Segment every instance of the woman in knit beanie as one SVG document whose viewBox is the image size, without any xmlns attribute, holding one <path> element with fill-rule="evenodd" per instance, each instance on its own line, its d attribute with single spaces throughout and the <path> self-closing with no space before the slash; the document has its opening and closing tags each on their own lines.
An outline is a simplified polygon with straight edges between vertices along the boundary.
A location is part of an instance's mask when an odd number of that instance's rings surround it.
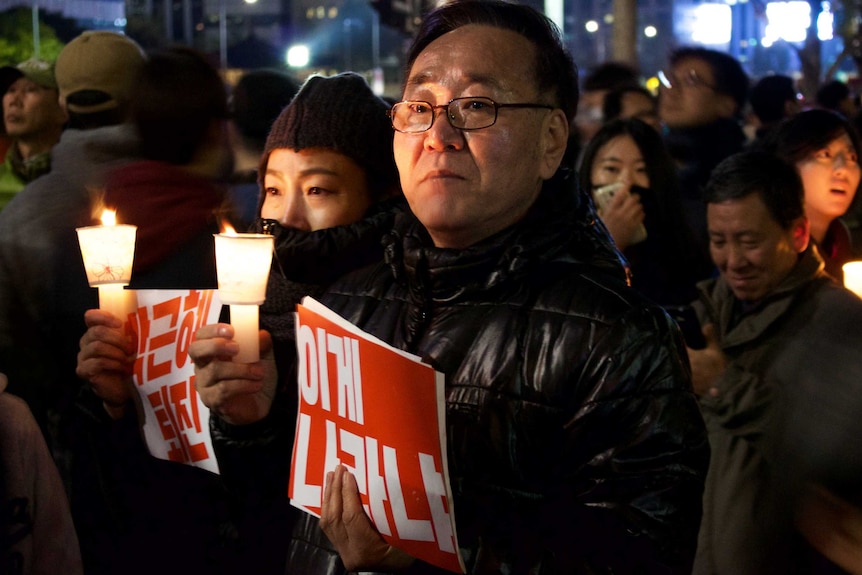
<svg viewBox="0 0 862 575">
<path fill-rule="evenodd" d="M 375 202 L 398 194 L 398 176 L 392 149 L 393 132 L 387 114 L 389 106 L 371 91 L 364 79 L 355 73 L 343 73 L 332 77 L 313 76 L 308 79 L 291 102 L 272 125 L 260 163 L 259 180 L 261 184 L 261 217 L 279 221 L 282 225 L 308 231 L 351 223 Z M 333 199 L 336 204 L 316 202 L 311 196 L 321 195 L 310 190 L 320 185 L 327 194 L 339 196 Z M 322 180 L 315 180 L 312 176 L 321 176 Z M 333 176 L 329 181 L 322 176 Z"/>
<path fill-rule="evenodd" d="M 330 77 L 315 76 L 308 79 L 271 128 L 261 160 L 258 179 L 261 190 L 258 216 L 251 229 L 274 235 L 276 255 L 260 314 L 260 327 L 270 333 L 279 373 L 292 374 L 295 363 L 294 316 L 296 305 L 305 295 L 318 296 L 333 282 L 346 273 L 383 260 L 382 236 L 390 231 L 396 215 L 407 208 L 399 187 L 392 147 L 393 132 L 387 113 L 389 106 L 372 92 L 361 75 L 345 73 Z M 332 556 L 331 546 L 313 517 L 289 507 L 286 492 L 297 405 L 295 378 L 287 374 L 278 390 L 269 417 L 253 426 L 233 427 L 215 415 L 211 419 L 211 429 L 224 481 L 245 503 L 240 515 L 247 519 L 240 527 L 240 538 L 258 549 L 258 573 L 274 572 L 267 567 L 287 563 L 287 573 L 319 573 L 314 561 Z"/>
<path fill-rule="evenodd" d="M 275 234 L 277 260 L 269 284 L 266 302 L 262 309 L 262 326 L 270 332 L 276 342 L 287 339 L 292 348 L 294 306 L 305 295 L 319 295 L 327 285 L 348 272 L 381 259 L 380 237 L 388 231 L 394 217 L 393 205 L 402 205 L 392 147 L 393 132 L 387 114 L 389 106 L 372 92 L 364 79 L 355 73 L 343 73 L 332 77 L 314 76 L 308 79 L 271 127 L 260 164 L 258 180 L 260 184 L 259 218 L 254 225 L 255 231 Z"/>
</svg>

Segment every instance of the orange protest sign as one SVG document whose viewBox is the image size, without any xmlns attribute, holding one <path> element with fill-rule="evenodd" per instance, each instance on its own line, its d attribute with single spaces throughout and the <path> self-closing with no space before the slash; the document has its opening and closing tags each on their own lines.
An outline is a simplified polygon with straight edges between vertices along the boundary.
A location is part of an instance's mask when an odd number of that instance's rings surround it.
<svg viewBox="0 0 862 575">
<path fill-rule="evenodd" d="M 299 409 L 288 494 L 293 505 L 319 517 L 321 508 L 325 474 L 340 464 L 345 465 L 356 478 L 365 511 L 387 542 L 420 560 L 462 574 L 465 570 L 458 548 L 446 458 L 444 376 L 412 355 L 392 347 L 359 329 L 311 298 L 305 298 L 298 307 L 297 326 Z"/>
<path fill-rule="evenodd" d="M 209 410 L 200 399 L 194 385 L 194 366 L 188 355 L 188 347 L 200 326 L 217 322 L 222 307 L 216 290 L 136 290 L 137 308 L 134 314 L 130 314 L 130 328 L 137 334 L 138 346 L 133 378 L 139 400 L 138 407 L 142 415 L 142 431 L 149 453 L 157 458 L 187 464 L 219 474 L 219 470 L 209 431 Z"/>
</svg>

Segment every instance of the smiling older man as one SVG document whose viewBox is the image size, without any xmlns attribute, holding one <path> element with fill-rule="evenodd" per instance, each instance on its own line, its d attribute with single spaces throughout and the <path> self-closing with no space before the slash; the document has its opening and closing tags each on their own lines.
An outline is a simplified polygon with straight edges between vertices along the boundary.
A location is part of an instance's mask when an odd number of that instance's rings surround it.
<svg viewBox="0 0 862 575">
<path fill-rule="evenodd" d="M 797 389 L 802 380 L 797 373 L 779 372 L 784 361 L 776 358 L 790 346 L 806 346 L 816 325 L 821 333 L 829 333 L 827 310 L 843 309 L 847 313 L 861 314 L 862 301 L 836 283 L 825 273 L 823 261 L 809 237 L 809 224 L 804 213 L 802 183 L 794 167 L 765 152 L 745 152 L 727 158 L 715 170 L 705 191 L 711 254 L 721 276 L 698 285 L 702 295 L 696 305 L 708 344 L 701 350 L 689 349 L 693 381 L 706 420 L 712 454 L 704 497 L 703 515 L 694 575 L 760 575 L 778 573 L 822 573 L 806 562 L 814 555 L 792 528 L 793 505 L 776 487 L 788 470 L 778 468 L 771 438 L 774 412 Z M 823 379 L 824 394 L 833 382 Z M 831 336 L 845 337 L 836 329 Z"/>
</svg>

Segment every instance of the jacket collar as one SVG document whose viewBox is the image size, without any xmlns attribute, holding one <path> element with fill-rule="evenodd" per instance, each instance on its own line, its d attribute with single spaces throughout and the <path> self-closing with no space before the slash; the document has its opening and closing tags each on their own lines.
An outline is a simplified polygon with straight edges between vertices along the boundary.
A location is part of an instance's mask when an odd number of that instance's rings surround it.
<svg viewBox="0 0 862 575">
<path fill-rule="evenodd" d="M 315 285 L 328 284 L 350 271 L 371 263 L 381 261 L 383 256 L 381 239 L 391 228 L 396 214 L 407 210 L 403 196 L 375 204 L 362 219 L 352 224 L 310 232 L 281 227 L 275 220 L 258 218 L 251 226 L 253 232 L 274 234 L 276 259 L 274 269 L 288 280 Z"/>
<path fill-rule="evenodd" d="M 722 347 L 727 348 L 745 344 L 759 337 L 774 323 L 784 317 L 795 300 L 795 296 L 814 281 L 830 281 L 824 270 L 824 263 L 814 244 L 810 243 L 790 272 L 774 290 L 747 310 L 741 312 L 742 305 L 722 278 L 708 280 L 698 285 L 702 300 L 710 311 L 709 316 L 718 319 Z"/>
<path fill-rule="evenodd" d="M 626 275 L 621 256 L 614 246 L 604 226 L 599 223 L 593 206 L 587 195 L 578 190 L 575 177 L 567 170 L 560 170 L 552 179 L 546 182 L 540 195 L 523 219 L 514 225 L 465 249 L 450 249 L 434 247 L 429 235 L 419 221 L 410 212 L 400 215 L 392 234 L 386 241 L 386 258 L 396 278 L 408 278 L 412 286 L 422 286 L 434 300 L 450 300 L 466 292 L 492 289 L 513 276 L 526 274 L 539 262 L 564 261 L 583 264 L 625 280 Z"/>
</svg>

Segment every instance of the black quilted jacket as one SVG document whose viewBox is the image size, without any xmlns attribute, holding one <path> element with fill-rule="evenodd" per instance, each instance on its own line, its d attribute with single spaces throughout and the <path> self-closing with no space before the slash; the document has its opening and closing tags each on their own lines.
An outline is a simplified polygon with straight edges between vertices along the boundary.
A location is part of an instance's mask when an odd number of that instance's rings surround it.
<svg viewBox="0 0 862 575">
<path fill-rule="evenodd" d="M 386 263 L 343 278 L 322 297 L 323 303 L 363 329 L 400 348 L 415 353 L 446 375 L 448 454 L 458 538 L 470 573 L 689 573 L 694 554 L 709 450 L 704 426 L 691 386 L 686 353 L 674 324 L 659 307 L 650 304 L 625 285 L 622 269 L 596 225 L 590 204 L 579 205 L 567 182 L 551 181 L 523 222 L 467 250 L 437 249 L 411 214 L 402 215 L 387 243 Z"/>
<path fill-rule="evenodd" d="M 626 286 L 625 271 L 589 201 L 580 201 L 569 178 L 551 180 L 528 216 L 517 225 L 467 250 L 436 249 L 410 212 L 399 215 L 393 231 L 385 240 L 385 261 L 354 272 L 329 287 L 320 301 L 363 329 L 400 348 L 416 353 L 446 375 L 448 452 L 458 539 L 470 574 L 690 573 L 701 512 L 701 499 L 709 452 L 704 425 L 691 387 L 687 359 L 678 330 L 665 313 Z M 311 516 L 304 515 L 293 530 L 286 573 L 337 574 L 345 570 Z M 269 449 L 273 460 L 284 462 L 290 450 L 277 431 L 293 432 L 273 415 L 242 436 L 254 437 L 262 456 Z M 240 446 L 233 430 L 216 427 L 217 443 Z M 433 567 L 417 563 L 415 572 L 434 573 Z"/>
</svg>

